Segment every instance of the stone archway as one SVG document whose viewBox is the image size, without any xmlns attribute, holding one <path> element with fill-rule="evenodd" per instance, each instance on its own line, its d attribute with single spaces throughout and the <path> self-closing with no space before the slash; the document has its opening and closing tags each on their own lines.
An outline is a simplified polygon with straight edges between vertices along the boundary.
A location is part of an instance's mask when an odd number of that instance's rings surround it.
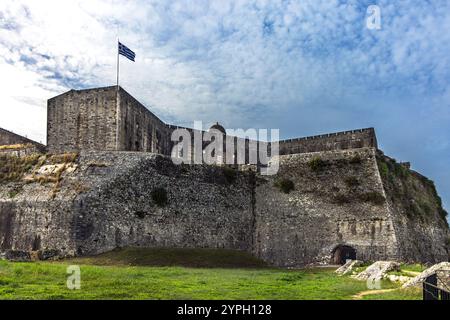
<svg viewBox="0 0 450 320">
<path fill-rule="evenodd" d="M 332 252 L 332 259 L 331 263 L 334 264 L 343 265 L 348 259 L 355 260 L 356 260 L 356 249 L 350 246 L 346 245 L 338 245 Z"/>
</svg>

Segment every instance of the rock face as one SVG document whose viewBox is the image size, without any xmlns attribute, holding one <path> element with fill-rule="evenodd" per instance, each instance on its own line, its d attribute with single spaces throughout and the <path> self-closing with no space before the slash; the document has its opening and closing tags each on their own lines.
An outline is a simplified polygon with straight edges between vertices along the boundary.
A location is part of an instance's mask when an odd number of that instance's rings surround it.
<svg viewBox="0 0 450 320">
<path fill-rule="evenodd" d="M 411 278 L 411 277 L 399 275 L 387 275 L 387 279 L 388 279 L 392 282 L 397 282 L 404 283 L 410 280 Z"/>
<path fill-rule="evenodd" d="M 34 168 L 22 174 L 24 178 L 0 183 L 0 252 L 25 251 L 39 252 L 38 256 L 47 259 L 57 256 L 96 254 L 124 246 L 225 248 L 247 251 L 276 266 L 297 267 L 312 263 L 327 263 L 349 259 L 368 260 L 395 260 L 440 261 L 449 259 L 446 242 L 450 233 L 439 214 L 437 202 L 427 183 L 413 173 L 408 174 L 408 183 L 415 184 L 417 190 L 424 190 L 421 200 L 431 206 L 422 220 L 410 218 L 403 211 L 405 200 L 397 198 L 380 175 L 377 150 L 373 148 L 354 149 L 279 156 L 280 171 L 274 176 L 263 176 L 219 166 L 195 165 L 174 165 L 169 157 L 150 153 L 82 151 L 77 161 L 51 161 L 34 163 Z M 407 231 L 415 225 L 421 226 L 414 233 L 420 243 L 415 249 L 406 245 L 411 238 Z M 415 198 L 420 199 L 415 193 L 409 193 Z M 394 175 L 392 181 L 401 181 Z"/>
<path fill-rule="evenodd" d="M 348 260 L 345 264 L 338 268 L 335 272 L 340 275 L 344 275 L 349 274 L 352 272 L 355 267 L 359 266 L 364 262 L 357 260 Z"/>
<path fill-rule="evenodd" d="M 425 270 L 419 275 L 413 278 L 404 284 L 402 287 L 405 288 L 413 286 L 420 284 L 425 281 L 426 278 L 433 274 L 441 271 L 446 272 L 447 272 L 447 279 L 450 275 L 450 262 L 443 262 L 438 264 L 437 264 Z"/>
<path fill-rule="evenodd" d="M 358 274 L 358 275 L 354 277 L 359 280 L 366 280 L 370 279 L 373 280 L 380 280 L 386 277 L 388 272 L 391 271 L 399 271 L 400 269 L 400 263 L 392 261 L 377 261 L 371 265 L 364 271 Z"/>
</svg>

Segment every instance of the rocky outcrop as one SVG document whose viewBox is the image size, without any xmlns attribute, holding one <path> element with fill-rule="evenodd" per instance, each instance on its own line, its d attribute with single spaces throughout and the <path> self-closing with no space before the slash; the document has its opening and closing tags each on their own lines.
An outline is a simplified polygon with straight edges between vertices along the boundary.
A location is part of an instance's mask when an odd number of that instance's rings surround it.
<svg viewBox="0 0 450 320">
<path fill-rule="evenodd" d="M 359 280 L 380 280 L 386 277 L 388 272 L 393 271 L 400 271 L 400 263 L 392 261 L 377 261 L 371 265 L 365 270 L 354 277 Z"/>
<path fill-rule="evenodd" d="M 420 284 L 423 282 L 431 275 L 441 271 L 446 272 L 447 272 L 447 279 L 450 275 L 450 262 L 441 262 L 443 263 L 436 264 L 429 268 L 425 270 L 419 275 L 413 278 L 407 282 L 401 287 L 404 288 L 415 286 Z"/>
<path fill-rule="evenodd" d="M 352 272 L 355 267 L 362 265 L 363 262 L 358 260 L 348 260 L 345 264 L 338 268 L 335 272 L 340 275 L 344 275 L 349 274 Z"/>
</svg>

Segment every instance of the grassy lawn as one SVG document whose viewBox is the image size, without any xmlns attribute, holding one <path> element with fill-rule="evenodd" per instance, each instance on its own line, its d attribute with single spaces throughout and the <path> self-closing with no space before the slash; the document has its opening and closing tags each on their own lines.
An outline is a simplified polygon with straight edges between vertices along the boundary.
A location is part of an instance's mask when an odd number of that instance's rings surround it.
<svg viewBox="0 0 450 320">
<path fill-rule="evenodd" d="M 351 299 L 355 294 L 367 290 L 366 283 L 347 277 L 336 276 L 334 269 L 322 268 L 291 270 L 270 268 L 260 261 L 243 253 L 218 250 L 185 250 L 181 253 L 176 250 L 162 249 L 126 249 L 101 255 L 96 257 L 80 258 L 56 262 L 34 262 L 24 263 L 0 261 L 0 299 Z M 73 264 L 81 265 L 81 290 L 69 290 L 66 286 L 67 275 L 66 267 Z M 404 295 L 402 289 L 380 295 L 389 299 L 420 298 L 420 294 Z M 384 287 L 395 288 L 395 285 L 386 283 Z M 381 298 L 374 295 L 362 298 Z"/>
<path fill-rule="evenodd" d="M 422 300 L 422 289 L 418 287 L 412 287 L 414 288 L 402 289 L 396 289 L 396 290 L 380 294 L 375 294 L 367 295 L 363 297 L 363 300 Z"/>
</svg>

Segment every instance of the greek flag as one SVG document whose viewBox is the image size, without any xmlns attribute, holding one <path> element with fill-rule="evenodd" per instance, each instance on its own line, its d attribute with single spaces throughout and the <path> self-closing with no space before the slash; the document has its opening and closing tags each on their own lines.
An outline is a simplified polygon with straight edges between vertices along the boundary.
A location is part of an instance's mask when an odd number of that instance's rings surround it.
<svg viewBox="0 0 450 320">
<path fill-rule="evenodd" d="M 118 48 L 119 54 L 123 55 L 124 56 L 130 60 L 134 62 L 135 60 L 135 56 L 136 56 L 134 52 L 124 45 L 122 43 L 118 42 Z"/>
</svg>

